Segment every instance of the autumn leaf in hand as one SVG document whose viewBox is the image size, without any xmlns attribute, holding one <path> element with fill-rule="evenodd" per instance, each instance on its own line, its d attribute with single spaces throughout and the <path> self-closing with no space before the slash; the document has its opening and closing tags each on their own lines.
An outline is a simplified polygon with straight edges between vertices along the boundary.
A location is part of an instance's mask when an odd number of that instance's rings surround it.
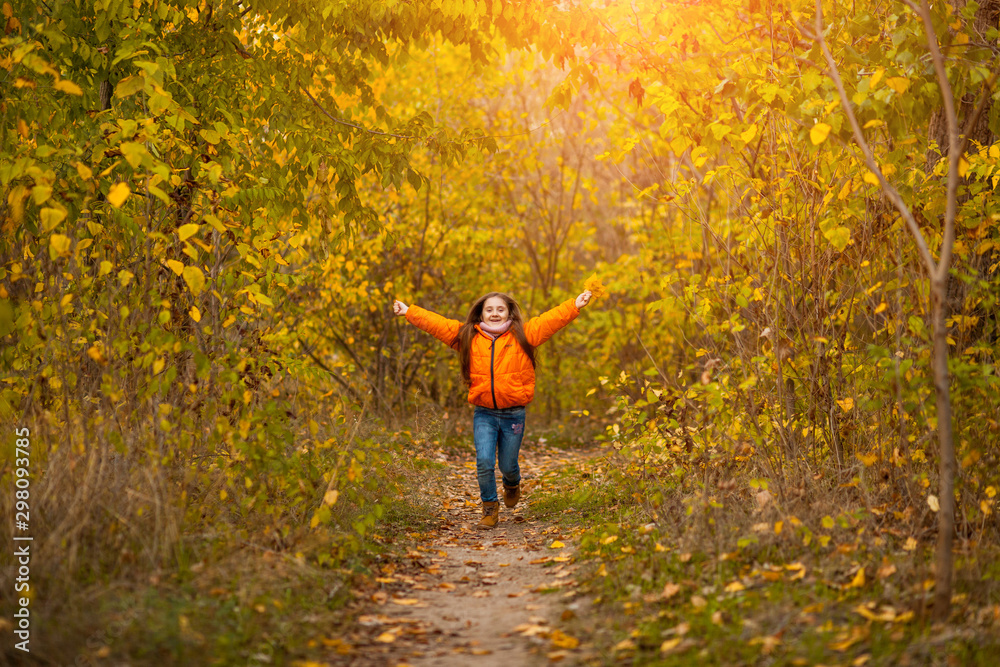
<svg viewBox="0 0 1000 667">
<path fill-rule="evenodd" d="M 593 298 L 604 296 L 607 292 L 605 287 L 602 282 L 601 278 L 594 272 L 584 283 L 584 291 L 591 291 Z"/>
</svg>

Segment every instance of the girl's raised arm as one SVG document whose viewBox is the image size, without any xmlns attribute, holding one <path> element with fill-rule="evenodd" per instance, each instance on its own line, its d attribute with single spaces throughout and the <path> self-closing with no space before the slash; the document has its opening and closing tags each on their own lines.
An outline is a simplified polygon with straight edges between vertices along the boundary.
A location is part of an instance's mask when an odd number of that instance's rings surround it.
<svg viewBox="0 0 1000 667">
<path fill-rule="evenodd" d="M 397 299 L 393 304 L 393 310 L 395 314 L 406 317 L 407 321 L 435 337 L 447 345 L 454 347 L 458 344 L 458 333 L 462 323 L 458 321 L 447 318 L 415 305 L 408 306 Z"/>
<path fill-rule="evenodd" d="M 574 299 L 568 300 L 544 313 L 529 320 L 524 327 L 526 338 L 531 345 L 538 346 L 545 342 L 557 331 L 570 323 L 579 315 L 580 309 L 587 305 L 591 297 L 591 291 L 585 291 Z"/>
</svg>

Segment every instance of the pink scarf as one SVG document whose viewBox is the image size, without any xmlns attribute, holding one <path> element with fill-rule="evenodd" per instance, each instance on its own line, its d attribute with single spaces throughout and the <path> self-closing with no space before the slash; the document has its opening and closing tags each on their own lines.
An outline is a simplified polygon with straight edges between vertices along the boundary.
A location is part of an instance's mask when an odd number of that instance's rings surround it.
<svg viewBox="0 0 1000 667">
<path fill-rule="evenodd" d="M 508 320 L 498 325 L 492 325 L 486 322 L 480 322 L 479 325 L 483 333 L 494 340 L 508 331 L 513 321 L 509 319 Z"/>
</svg>

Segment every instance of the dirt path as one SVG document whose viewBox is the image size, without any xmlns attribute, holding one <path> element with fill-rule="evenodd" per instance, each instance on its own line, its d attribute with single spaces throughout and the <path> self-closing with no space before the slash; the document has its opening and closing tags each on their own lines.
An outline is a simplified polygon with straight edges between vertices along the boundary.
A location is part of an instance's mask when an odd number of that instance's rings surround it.
<svg viewBox="0 0 1000 667">
<path fill-rule="evenodd" d="M 377 590 L 362 592 L 358 626 L 350 639 L 354 650 L 349 663 L 353 667 L 388 665 L 431 667 L 501 665 L 506 667 L 547 664 L 554 661 L 572 664 L 577 641 L 553 627 L 558 622 L 580 612 L 586 603 L 576 591 L 573 537 L 556 522 L 533 520 L 530 505 L 553 472 L 568 463 L 586 458 L 588 454 L 532 446 L 521 453 L 523 499 L 514 510 L 501 505 L 500 524 L 490 532 L 475 529 L 481 513 L 473 462 L 439 456 L 449 467 L 429 491 L 438 510 L 438 522 L 429 532 L 418 536 L 404 559 L 385 563 L 376 579 Z"/>
</svg>

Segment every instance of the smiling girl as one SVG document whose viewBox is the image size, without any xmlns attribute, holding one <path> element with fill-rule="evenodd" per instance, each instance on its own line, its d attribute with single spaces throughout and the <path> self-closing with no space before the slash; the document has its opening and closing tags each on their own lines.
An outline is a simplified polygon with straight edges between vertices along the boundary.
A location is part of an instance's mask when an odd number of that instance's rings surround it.
<svg viewBox="0 0 1000 667">
<path fill-rule="evenodd" d="M 484 515 L 476 528 L 487 529 L 495 527 L 499 520 L 499 506 L 494 469 L 499 466 L 503 479 L 505 506 L 513 509 L 520 497 L 520 474 L 518 458 L 525 422 L 525 406 L 533 400 L 535 385 L 535 348 L 577 317 L 581 309 L 589 303 L 591 292 L 585 291 L 579 295 L 524 323 L 519 305 L 507 294 L 492 292 L 483 296 L 471 306 L 465 322 L 449 319 L 417 306 L 408 306 L 397 300 L 393 304 L 394 312 L 459 352 L 463 379 L 468 387 L 468 401 L 476 406 L 473 421 L 473 434 L 476 452 L 477 474 Z"/>
</svg>

